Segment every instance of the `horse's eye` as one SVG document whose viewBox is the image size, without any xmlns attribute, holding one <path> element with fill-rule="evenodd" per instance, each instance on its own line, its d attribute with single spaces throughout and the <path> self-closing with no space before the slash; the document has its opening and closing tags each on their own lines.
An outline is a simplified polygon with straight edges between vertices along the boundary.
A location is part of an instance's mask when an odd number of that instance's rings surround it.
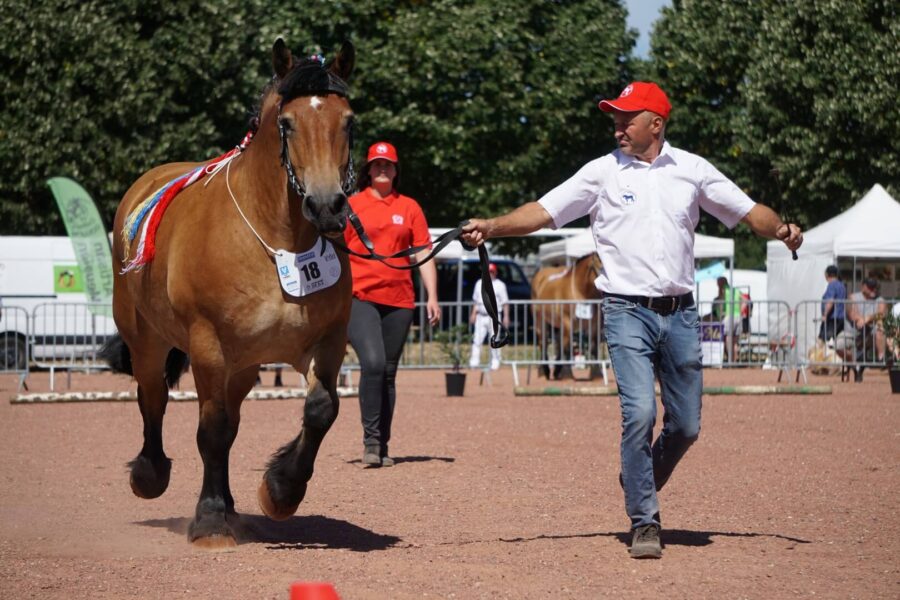
<svg viewBox="0 0 900 600">
<path fill-rule="evenodd" d="M 294 130 L 294 126 L 292 120 L 285 116 L 283 116 L 278 118 L 279 127 L 285 135 L 291 134 Z"/>
</svg>

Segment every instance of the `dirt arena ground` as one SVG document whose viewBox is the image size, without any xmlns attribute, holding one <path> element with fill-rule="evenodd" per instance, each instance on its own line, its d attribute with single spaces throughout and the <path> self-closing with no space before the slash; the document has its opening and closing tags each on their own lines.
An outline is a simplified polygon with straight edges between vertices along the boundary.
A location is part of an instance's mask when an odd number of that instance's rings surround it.
<svg viewBox="0 0 900 600">
<path fill-rule="evenodd" d="M 148 598 L 287 599 L 292 581 L 331 581 L 343 600 L 429 598 L 900 598 L 900 396 L 891 395 L 886 372 L 867 372 L 864 384 L 840 383 L 840 377 L 813 377 L 809 383 L 834 385 L 828 396 L 705 396 L 702 434 L 661 495 L 665 550 L 660 561 L 634 561 L 627 555 L 627 520 L 618 483 L 619 400 L 613 397 L 514 397 L 511 372 L 504 368 L 483 386 L 471 372 L 464 398 L 445 398 L 441 372 L 401 372 L 392 452 L 398 464 L 389 469 L 362 470 L 358 400 L 345 398 L 337 423 L 324 442 L 306 499 L 293 519 L 277 524 L 262 517 L 254 496 L 268 455 L 298 432 L 302 400 L 249 400 L 244 404 L 242 426 L 231 456 L 231 484 L 245 532 L 243 542 L 231 553 L 208 553 L 192 549 L 185 537 L 200 485 L 201 467 L 194 440 L 198 412 L 195 402 L 170 403 L 166 423 L 166 450 L 174 462 L 170 488 L 160 499 L 145 501 L 131 495 L 124 464 L 141 448 L 141 422 L 135 402 L 11 405 L 17 382 L 7 375 L 0 382 L 0 598 L 81 599 Z M 776 383 L 774 371 L 706 371 L 707 385 Z M 130 378 L 110 375 L 72 375 L 72 390 L 121 391 L 132 389 Z M 48 391 L 47 373 L 35 373 L 28 379 L 32 391 Z M 300 376 L 290 373 L 287 384 L 296 386 Z M 56 388 L 66 392 L 66 377 L 60 377 Z M 181 389 L 192 389 L 188 376 Z"/>
</svg>

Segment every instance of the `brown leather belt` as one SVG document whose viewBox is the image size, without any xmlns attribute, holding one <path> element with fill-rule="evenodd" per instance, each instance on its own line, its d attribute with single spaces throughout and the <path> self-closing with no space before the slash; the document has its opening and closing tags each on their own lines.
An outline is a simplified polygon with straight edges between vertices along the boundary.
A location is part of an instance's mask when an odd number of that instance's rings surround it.
<svg viewBox="0 0 900 600">
<path fill-rule="evenodd" d="M 694 306 L 694 300 L 693 293 L 689 292 L 679 296 L 673 296 L 651 297 L 610 293 L 604 293 L 603 297 L 613 297 L 637 304 L 641 306 L 663 315 L 670 314 L 683 309 Z"/>
</svg>

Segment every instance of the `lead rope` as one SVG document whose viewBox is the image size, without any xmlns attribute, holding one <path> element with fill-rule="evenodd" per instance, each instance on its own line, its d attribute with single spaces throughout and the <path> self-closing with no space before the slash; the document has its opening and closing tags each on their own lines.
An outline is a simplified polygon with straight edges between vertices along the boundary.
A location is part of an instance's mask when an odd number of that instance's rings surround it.
<svg viewBox="0 0 900 600">
<path fill-rule="evenodd" d="M 353 251 L 338 239 L 331 239 L 333 245 L 348 254 L 368 260 L 376 260 L 388 267 L 398 270 L 408 270 L 417 268 L 431 259 L 453 241 L 459 241 L 463 248 L 470 251 L 476 249 L 461 240 L 462 228 L 469 223 L 466 219 L 455 228 L 440 235 L 433 243 L 431 252 L 423 259 L 413 264 L 396 266 L 386 262 L 392 259 L 407 258 L 428 248 L 428 245 L 414 246 L 389 256 L 382 255 L 375 252 L 373 243 L 366 233 L 358 216 L 348 205 L 348 219 L 368 253 L 364 254 Z M 489 256 L 486 248 L 483 244 L 476 247 L 479 255 L 482 287 L 482 298 L 486 310 L 492 321 L 493 334 L 490 340 L 490 347 L 497 349 L 509 344 L 509 333 L 506 327 L 500 322 L 497 302 L 489 272 Z"/>
</svg>

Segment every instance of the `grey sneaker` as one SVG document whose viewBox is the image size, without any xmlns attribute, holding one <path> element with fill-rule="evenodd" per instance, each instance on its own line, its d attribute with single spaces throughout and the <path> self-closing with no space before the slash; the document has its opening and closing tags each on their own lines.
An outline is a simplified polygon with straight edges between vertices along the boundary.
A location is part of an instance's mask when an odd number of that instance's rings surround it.
<svg viewBox="0 0 900 600">
<path fill-rule="evenodd" d="M 653 524 L 649 524 L 644 526 L 638 527 L 633 530 L 633 540 L 629 552 L 632 558 L 661 558 L 662 551 L 659 533 L 660 529 L 658 525 Z"/>
<path fill-rule="evenodd" d="M 382 466 L 382 461 L 379 452 L 379 448 L 377 447 L 370 448 L 366 446 L 362 459 L 362 463 L 364 467 L 378 467 Z"/>
<path fill-rule="evenodd" d="M 384 456 L 382 457 L 381 458 L 381 466 L 384 467 L 391 467 L 395 465 L 395 463 L 394 459 L 388 456 Z"/>
</svg>

